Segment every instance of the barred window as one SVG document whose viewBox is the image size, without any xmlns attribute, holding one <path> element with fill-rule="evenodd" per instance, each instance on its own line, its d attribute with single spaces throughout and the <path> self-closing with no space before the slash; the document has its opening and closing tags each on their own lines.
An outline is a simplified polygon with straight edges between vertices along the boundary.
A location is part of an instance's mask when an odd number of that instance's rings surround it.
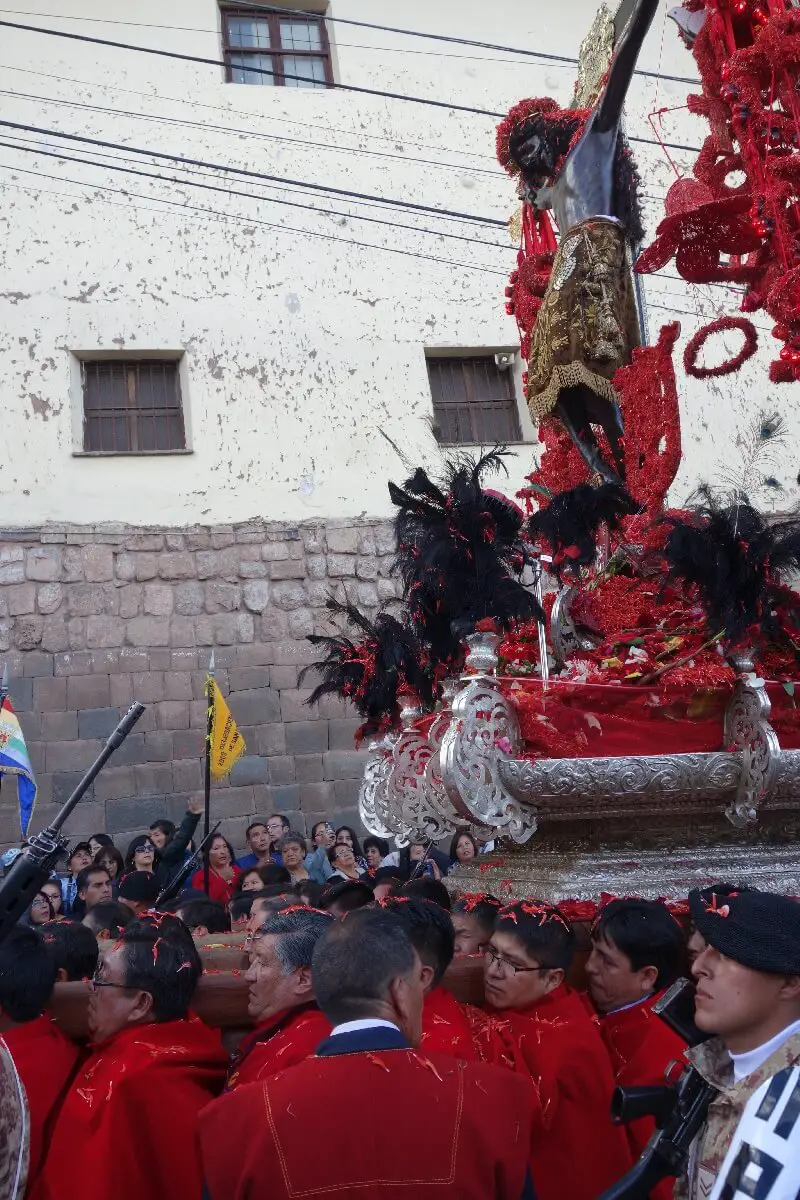
<svg viewBox="0 0 800 1200">
<path fill-rule="evenodd" d="M 84 428 L 83 447 L 85 452 L 116 454 L 125 453 L 155 453 L 186 450 L 186 443 L 178 360 L 130 360 L 82 360 L 81 367 L 83 392 Z"/>
<path fill-rule="evenodd" d="M 437 438 L 443 444 L 486 444 L 495 442 L 510 443 L 522 441 L 513 368 L 498 368 L 494 354 L 463 357 L 428 357 L 427 364 L 433 401 L 434 419 Z"/>
<path fill-rule="evenodd" d="M 312 88 L 323 88 L 333 85 L 330 45 L 324 18 L 305 14 L 287 15 L 225 6 L 222 10 L 223 45 L 228 81 L 255 85 Z"/>
</svg>

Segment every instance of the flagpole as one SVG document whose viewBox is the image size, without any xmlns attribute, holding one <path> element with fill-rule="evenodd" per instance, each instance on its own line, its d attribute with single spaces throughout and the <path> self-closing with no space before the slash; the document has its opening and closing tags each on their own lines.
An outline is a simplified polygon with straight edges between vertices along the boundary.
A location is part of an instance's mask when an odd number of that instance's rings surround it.
<svg viewBox="0 0 800 1200">
<path fill-rule="evenodd" d="M 7 663 L 4 663 L 2 675 L 2 679 L 0 681 L 0 710 L 2 706 L 9 693 L 9 679 Z M 2 787 L 2 780 L 3 776 L 0 772 L 0 790 Z"/>
<path fill-rule="evenodd" d="M 211 750 L 213 727 L 213 708 L 214 704 L 213 683 L 215 668 L 214 653 L 212 649 L 206 684 L 207 710 L 207 735 L 205 743 L 204 800 L 204 838 L 208 837 L 210 826 L 211 759 Z M 205 851 L 204 872 L 204 892 L 209 895 L 209 847 Z"/>
</svg>

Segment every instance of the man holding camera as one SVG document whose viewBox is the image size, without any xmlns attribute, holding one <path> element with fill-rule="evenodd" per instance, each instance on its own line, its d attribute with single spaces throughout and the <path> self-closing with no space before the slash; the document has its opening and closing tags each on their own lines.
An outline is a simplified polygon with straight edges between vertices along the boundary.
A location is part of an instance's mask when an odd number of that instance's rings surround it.
<svg viewBox="0 0 800 1200">
<path fill-rule="evenodd" d="M 695 926 L 694 947 L 698 951 L 692 969 L 697 984 L 695 1024 L 703 1031 L 716 1036 L 687 1053 L 697 1070 L 718 1091 L 691 1155 L 688 1174 L 676 1184 L 675 1200 L 795 1200 L 800 1192 L 800 902 L 769 892 L 727 887 L 691 892 L 689 900 Z"/>
</svg>

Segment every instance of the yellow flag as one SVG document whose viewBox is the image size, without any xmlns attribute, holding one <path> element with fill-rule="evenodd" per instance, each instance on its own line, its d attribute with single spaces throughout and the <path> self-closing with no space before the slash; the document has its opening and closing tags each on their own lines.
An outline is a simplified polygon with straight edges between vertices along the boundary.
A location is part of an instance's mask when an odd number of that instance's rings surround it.
<svg viewBox="0 0 800 1200">
<path fill-rule="evenodd" d="M 215 680 L 209 676 L 207 681 L 209 698 L 212 710 L 210 758 L 211 775 L 218 778 L 225 776 L 244 752 L 246 748 L 244 739 L 240 733 L 226 702 Z"/>
</svg>

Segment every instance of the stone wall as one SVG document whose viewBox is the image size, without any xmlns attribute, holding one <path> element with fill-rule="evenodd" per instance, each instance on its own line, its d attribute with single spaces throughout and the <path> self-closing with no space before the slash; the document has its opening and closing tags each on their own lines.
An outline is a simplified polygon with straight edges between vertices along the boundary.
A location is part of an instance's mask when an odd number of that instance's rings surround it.
<svg viewBox="0 0 800 1200">
<path fill-rule="evenodd" d="M 90 789 L 68 828 L 75 835 L 106 829 L 121 844 L 160 815 L 182 815 L 187 797 L 202 788 L 201 764 L 206 717 L 203 686 L 212 647 L 218 680 L 247 743 L 247 751 L 226 780 L 213 787 L 212 812 L 237 848 L 254 813 L 285 812 L 293 827 L 309 830 L 314 820 L 333 815 L 355 825 L 363 755 L 354 751 L 353 734 L 359 722 L 343 703 L 330 698 L 313 710 L 304 704 L 311 688 L 298 687 L 298 671 L 316 655 L 305 635 L 330 628 L 323 606 L 330 595 L 349 599 L 368 612 L 396 594 L 397 583 L 390 575 L 394 537 L 389 522 L 325 522 L 288 526 L 265 522 L 171 530 L 120 526 L 66 527 L 0 531 L 0 662 L 8 665 L 11 698 L 22 724 L 40 789 L 32 829 L 44 826 L 96 756 L 120 716 L 135 699 L 147 705 L 146 713 Z M 15 843 L 19 838 L 14 780 L 6 778 L 0 794 L 0 847 Z"/>
</svg>

